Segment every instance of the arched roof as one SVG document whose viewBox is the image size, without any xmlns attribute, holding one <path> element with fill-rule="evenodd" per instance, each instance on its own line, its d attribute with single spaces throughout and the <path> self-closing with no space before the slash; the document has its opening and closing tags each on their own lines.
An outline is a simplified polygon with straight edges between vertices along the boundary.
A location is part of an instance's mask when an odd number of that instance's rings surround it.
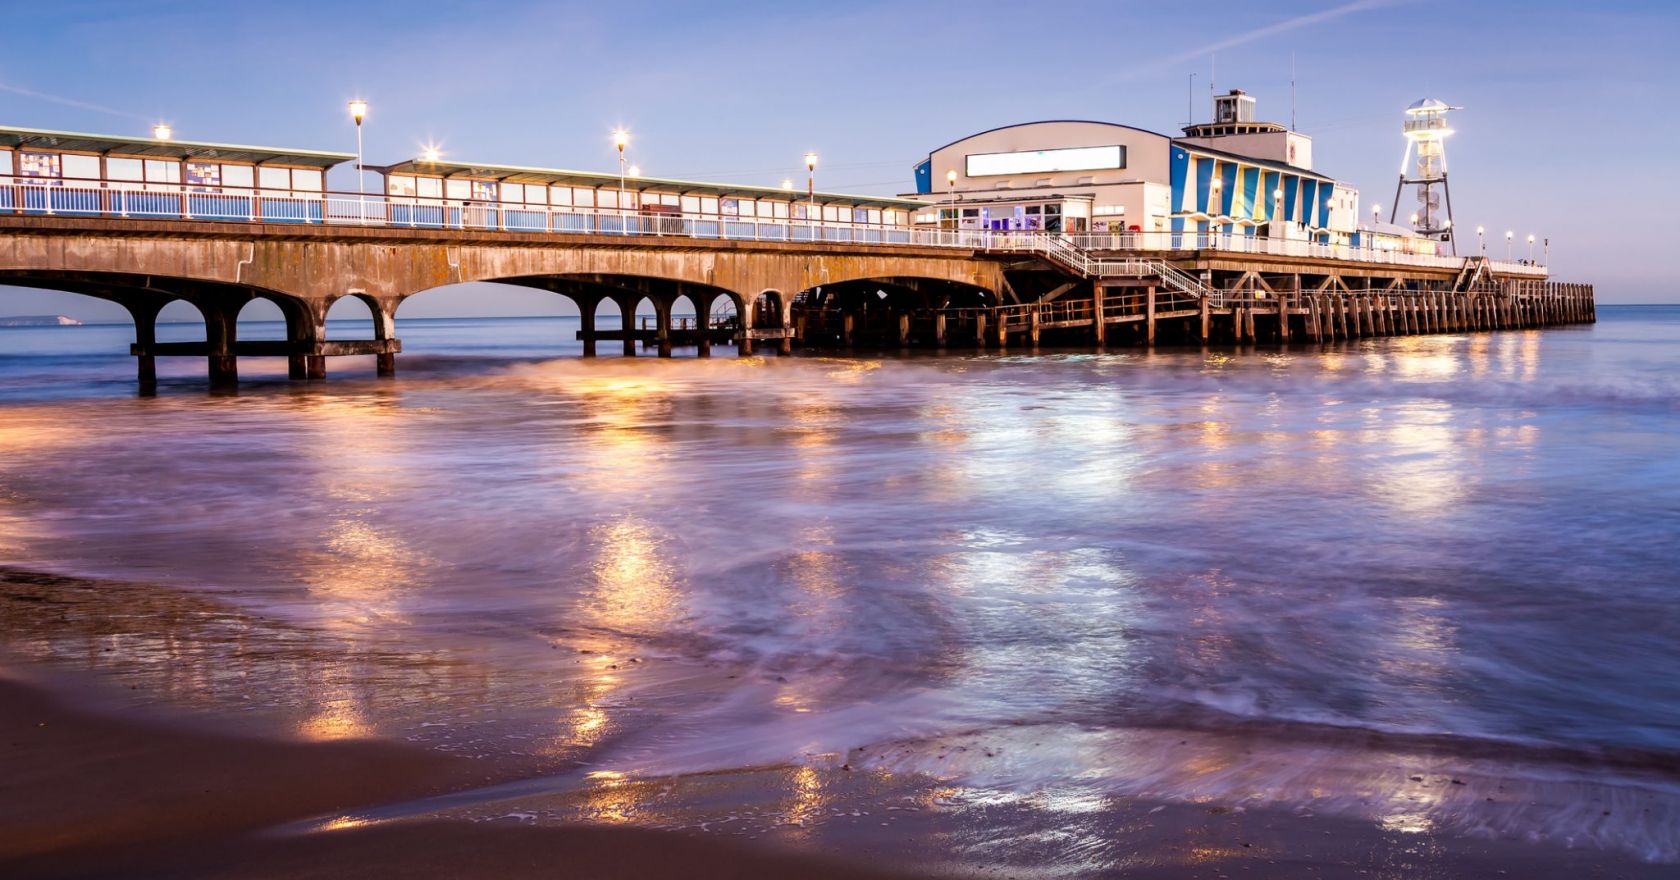
<svg viewBox="0 0 1680 880">
<path fill-rule="evenodd" d="M 992 133 L 1009 129 L 1052 124 L 1077 124 L 1103 126 L 1150 134 L 1170 140 L 1170 136 L 1153 131 L 1123 124 L 1093 120 L 1063 119 L 1050 119 L 1000 126 L 974 133 L 957 139 L 930 151 L 929 156 L 961 142 Z"/>
</svg>

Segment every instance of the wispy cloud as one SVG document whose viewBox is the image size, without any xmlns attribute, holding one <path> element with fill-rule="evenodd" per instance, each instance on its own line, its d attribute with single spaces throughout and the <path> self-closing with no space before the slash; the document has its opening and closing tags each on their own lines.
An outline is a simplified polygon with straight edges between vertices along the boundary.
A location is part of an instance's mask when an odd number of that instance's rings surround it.
<svg viewBox="0 0 1680 880">
<path fill-rule="evenodd" d="M 1163 63 L 1174 64 L 1205 57 L 1218 51 L 1257 41 L 1269 37 L 1337 19 L 1360 12 L 1405 3 L 1411 0 L 1355 0 L 1332 8 L 1287 19 L 1255 29 L 1230 36 L 1218 41 L 1166 58 Z"/>
<path fill-rule="evenodd" d="M 145 116 L 67 97 L 40 92 L 35 90 L 0 82 L 0 91 L 38 100 L 89 111 L 101 113 L 123 118 L 150 121 Z"/>
</svg>

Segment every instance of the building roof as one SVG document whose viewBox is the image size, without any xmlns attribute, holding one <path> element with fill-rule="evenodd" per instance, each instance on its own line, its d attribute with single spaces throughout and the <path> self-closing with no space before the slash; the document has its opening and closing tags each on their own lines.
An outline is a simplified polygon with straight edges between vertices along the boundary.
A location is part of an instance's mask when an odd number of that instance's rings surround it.
<svg viewBox="0 0 1680 880">
<path fill-rule="evenodd" d="M 1409 115 L 1428 112 L 1436 112 L 1461 109 L 1463 108 L 1451 106 L 1437 99 L 1425 98 L 1417 101 L 1407 107 L 1406 111 Z"/>
<path fill-rule="evenodd" d="M 1060 119 L 1050 119 L 999 126 L 962 137 L 930 151 L 929 158 L 935 153 L 967 140 L 994 132 L 1014 128 L 1051 124 L 1081 124 L 1105 126 L 1130 130 L 1169 139 L 1170 136 L 1150 130 L 1124 124 L 1094 120 Z"/>
<path fill-rule="evenodd" d="M 227 161 L 327 168 L 356 159 L 355 154 L 296 149 L 105 135 L 16 127 L 0 126 L 0 147 L 29 148 L 47 148 L 63 151 L 178 159 L 213 159 Z"/>
<path fill-rule="evenodd" d="M 389 174 L 417 175 L 490 180 L 499 182 L 617 188 L 621 179 L 618 174 L 559 169 L 446 161 L 431 161 L 417 158 L 386 166 L 365 166 Z M 804 190 L 683 180 L 641 176 L 624 177 L 626 189 L 639 192 L 650 191 L 689 195 L 732 196 L 775 199 L 799 202 L 808 198 Z M 843 194 L 819 191 L 813 195 L 817 200 L 826 203 L 842 202 L 856 206 L 912 209 L 924 206 L 925 202 L 882 196 Z"/>
</svg>

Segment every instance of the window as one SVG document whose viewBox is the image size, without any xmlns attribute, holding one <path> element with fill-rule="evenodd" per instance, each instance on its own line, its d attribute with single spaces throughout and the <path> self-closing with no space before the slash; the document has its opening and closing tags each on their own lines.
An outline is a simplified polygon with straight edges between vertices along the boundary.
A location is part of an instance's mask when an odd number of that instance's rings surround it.
<svg viewBox="0 0 1680 880">
<path fill-rule="evenodd" d="M 143 181 L 143 165 L 142 160 L 125 158 L 108 158 L 107 163 L 107 178 L 111 180 L 124 181 Z"/>
<path fill-rule="evenodd" d="M 224 187 L 234 187 L 244 189 L 251 189 L 254 185 L 254 167 L 245 165 L 221 165 L 222 183 Z M 112 160 L 107 160 L 108 170 Z"/>
<path fill-rule="evenodd" d="M 98 180 L 100 176 L 100 162 L 97 156 L 66 154 L 62 157 L 62 169 L 64 178 L 83 180 Z"/>
<path fill-rule="evenodd" d="M 291 187 L 291 178 L 290 169 L 275 167 L 259 167 L 258 172 L 259 185 L 264 189 L 289 191 Z M 148 178 L 150 178 L 150 168 L 148 168 Z"/>
</svg>

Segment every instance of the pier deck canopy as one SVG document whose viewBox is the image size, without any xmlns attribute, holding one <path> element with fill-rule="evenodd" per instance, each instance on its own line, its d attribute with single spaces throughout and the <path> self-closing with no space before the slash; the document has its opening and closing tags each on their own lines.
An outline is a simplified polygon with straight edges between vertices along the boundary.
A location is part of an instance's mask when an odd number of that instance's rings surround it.
<svg viewBox="0 0 1680 880">
<path fill-rule="evenodd" d="M 616 189 L 621 179 L 618 174 L 518 166 L 412 159 L 387 166 L 366 165 L 367 169 L 386 174 L 449 178 L 467 178 L 497 182 Z M 803 188 L 792 189 L 627 175 L 623 180 L 626 191 L 728 197 L 735 196 L 803 202 L 811 198 Z M 928 207 L 925 202 L 886 196 L 846 194 L 817 191 L 813 198 L 822 203 L 842 203 L 854 206 L 911 210 Z"/>
<path fill-rule="evenodd" d="M 0 126 L 0 147 L 21 150 L 37 149 L 50 151 L 184 160 L 189 159 L 211 160 L 259 165 L 269 164 L 326 169 L 356 159 L 355 154 L 300 149 L 130 137 L 4 126 Z"/>
</svg>

